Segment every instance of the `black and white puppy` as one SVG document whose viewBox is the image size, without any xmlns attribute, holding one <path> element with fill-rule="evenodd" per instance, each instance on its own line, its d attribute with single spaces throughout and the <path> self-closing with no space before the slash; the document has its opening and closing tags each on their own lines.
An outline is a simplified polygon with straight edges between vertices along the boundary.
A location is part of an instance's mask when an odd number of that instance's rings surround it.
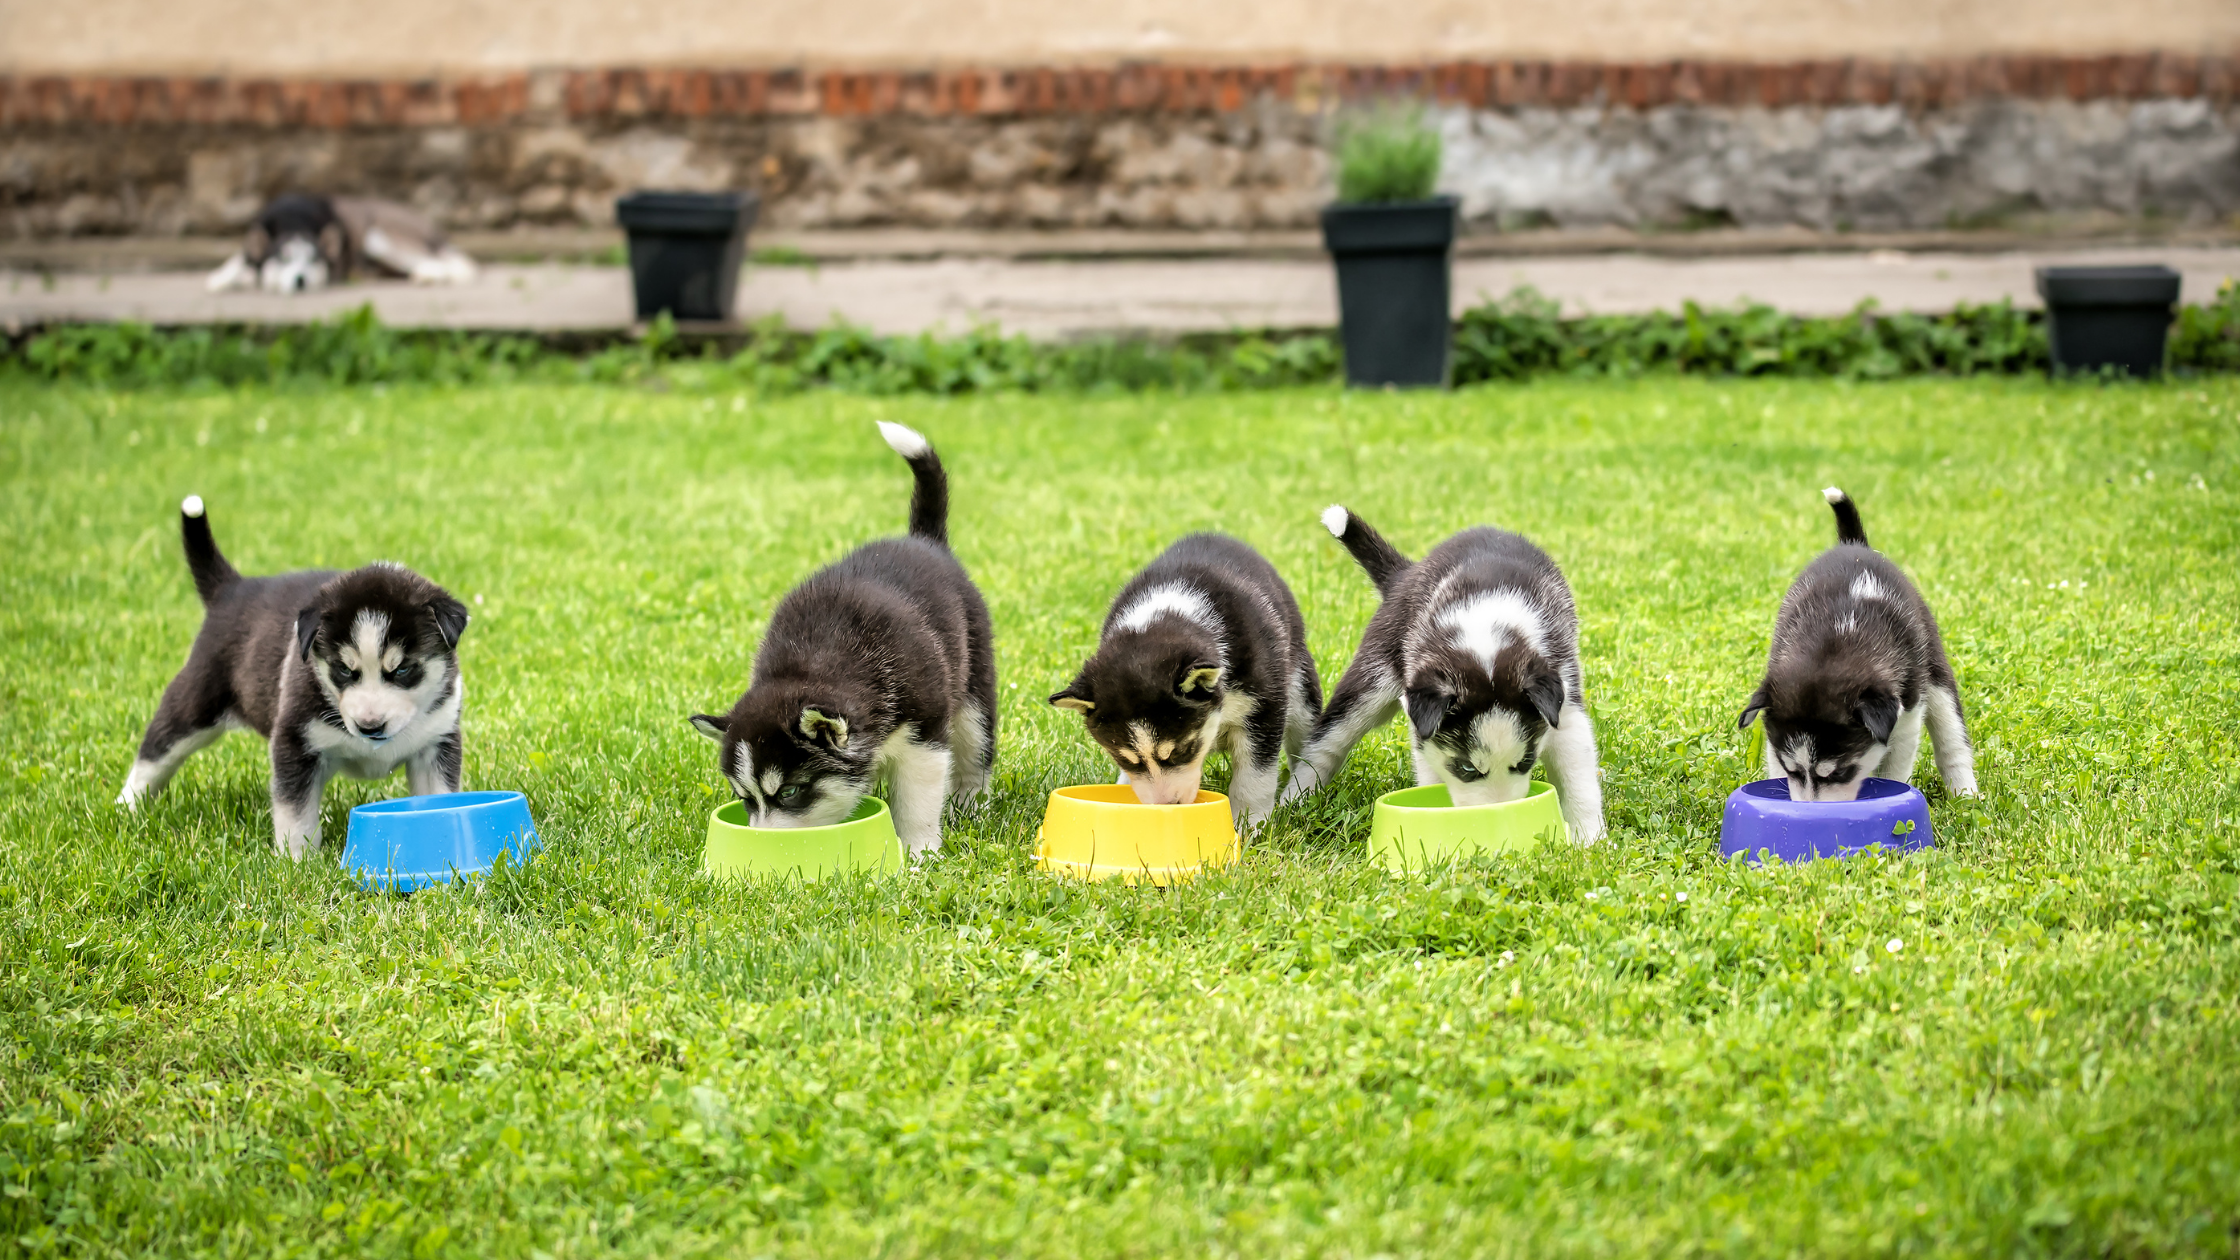
<svg viewBox="0 0 2240 1260">
<path fill-rule="evenodd" d="M 1936 764 L 1947 789 L 1960 797 L 1976 795 L 1973 753 L 1955 680 L 1931 609 L 1899 568 L 1869 545 L 1857 507 L 1842 490 L 1831 486 L 1822 492 L 1836 519 L 1838 543 L 1810 563 L 1788 590 L 1777 616 L 1767 670 L 1738 719 L 1743 728 L 1764 716 L 1767 776 L 1786 779 L 1794 800 L 1850 801 L 1870 776 L 1910 782 L 1925 724 L 1933 740 Z"/>
<path fill-rule="evenodd" d="M 181 527 L 187 562 L 206 614 L 186 662 L 163 694 L 117 802 L 129 808 L 163 788 L 185 760 L 232 728 L 252 729 L 270 741 L 275 845 L 296 859 L 318 843 L 322 787 L 335 774 L 376 780 L 404 765 L 414 795 L 456 792 L 461 780 L 463 686 L 455 647 L 470 617 L 465 606 L 442 588 L 402 566 L 380 562 L 347 572 L 316 570 L 253 578 L 241 576 L 217 549 L 200 497 L 190 495 L 182 504 Z"/>
<path fill-rule="evenodd" d="M 924 436 L 899 424 L 879 422 L 881 436 L 908 462 L 914 477 L 908 536 L 871 542 L 809 577 L 778 604 L 754 664 L 750 686 L 726 716 L 694 715 L 691 724 L 720 745 L 719 765 L 757 827 L 807 827 L 840 823 L 884 779 L 897 830 L 913 856 L 939 851 L 944 797 L 968 806 L 987 788 L 995 754 L 996 674 L 991 622 L 985 603 L 947 542 L 948 488 L 942 463 Z"/>
<path fill-rule="evenodd" d="M 1186 804 L 1199 792 L 1206 757 L 1218 749 L 1231 753 L 1231 813 L 1241 828 L 1263 821 L 1276 802 L 1282 753 L 1297 753 L 1320 707 L 1321 691 L 1297 602 L 1272 565 L 1245 542 L 1211 533 L 1187 536 L 1172 545 L 1124 586 L 1108 611 L 1097 650 L 1067 687 L 1050 697 L 1050 703 L 1083 713 L 1089 733 L 1119 766 L 1121 777 L 1145 804 Z"/>
<path fill-rule="evenodd" d="M 321 196 L 289 192 L 263 206 L 244 234 L 242 249 L 209 275 L 205 286 L 212 292 L 246 287 L 289 293 L 320 289 L 360 274 L 408 279 L 418 283 L 466 283 L 478 273 L 472 259 L 449 244 L 433 220 L 405 205 L 377 198 Z"/>
<path fill-rule="evenodd" d="M 1493 804 L 1523 798 L 1533 767 L 1545 761 L 1573 840 L 1590 844 L 1605 833 L 1594 731 L 1585 707 L 1573 597 L 1561 571 L 1543 551 L 1520 535 L 1485 527 L 1462 531 L 1413 564 L 1363 520 L 1339 505 L 1323 512 L 1322 523 L 1352 554 L 1384 596 L 1364 633 L 1360 648 L 1315 727 L 1286 799 L 1328 784 L 1359 740 L 1406 708 L 1419 785 L 1446 784 L 1456 805 Z"/>
</svg>

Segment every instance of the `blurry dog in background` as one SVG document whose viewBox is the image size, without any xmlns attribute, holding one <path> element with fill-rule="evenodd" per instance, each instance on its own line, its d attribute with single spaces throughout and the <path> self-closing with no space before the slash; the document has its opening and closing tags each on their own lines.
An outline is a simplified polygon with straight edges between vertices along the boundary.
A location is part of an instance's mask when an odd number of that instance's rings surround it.
<svg viewBox="0 0 2240 1260">
<path fill-rule="evenodd" d="M 468 256 L 449 245 L 431 219 L 401 204 L 376 198 L 330 197 L 291 193 L 275 198 L 260 211 L 245 234 L 241 250 L 209 275 L 207 290 L 258 289 L 274 292 L 299 292 L 318 289 L 358 276 L 407 279 L 416 283 L 455 284 L 473 280 L 478 268 Z"/>
</svg>

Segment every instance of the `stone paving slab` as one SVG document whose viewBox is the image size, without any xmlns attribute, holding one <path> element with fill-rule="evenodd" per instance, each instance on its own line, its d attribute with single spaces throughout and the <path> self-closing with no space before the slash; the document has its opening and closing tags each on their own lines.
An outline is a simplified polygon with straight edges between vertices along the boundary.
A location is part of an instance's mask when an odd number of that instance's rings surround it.
<svg viewBox="0 0 2240 1260">
<path fill-rule="evenodd" d="M 1336 320 L 1334 279 L 1324 259 L 1249 257 L 1018 260 L 992 257 L 945 257 L 749 267 L 738 292 L 743 322 L 777 314 L 793 327 L 814 329 L 840 319 L 885 333 L 958 332 L 986 324 L 1037 337 L 1333 326 Z M 1683 258 L 1627 254 L 1458 258 L 1454 271 L 1457 309 L 1527 284 L 1559 300 L 1568 314 L 1677 310 L 1685 300 L 1720 306 L 1748 299 L 1800 314 L 1839 314 L 1872 297 L 1885 309 L 1932 312 L 2004 298 L 2035 307 L 2034 266 L 2162 262 L 2182 271 L 2185 302 L 2205 301 L 2226 278 L 2240 277 L 2240 247 L 2165 247 L 1965 253 L 1881 251 Z M 628 274 L 619 267 L 548 263 L 492 265 L 470 286 L 430 288 L 368 282 L 303 296 L 204 292 L 200 274 L 187 272 L 112 274 L 0 271 L 0 323 L 15 327 L 60 321 L 133 319 L 159 324 L 291 322 L 326 317 L 370 301 L 383 321 L 398 326 L 560 331 L 625 328 L 631 316 Z"/>
</svg>

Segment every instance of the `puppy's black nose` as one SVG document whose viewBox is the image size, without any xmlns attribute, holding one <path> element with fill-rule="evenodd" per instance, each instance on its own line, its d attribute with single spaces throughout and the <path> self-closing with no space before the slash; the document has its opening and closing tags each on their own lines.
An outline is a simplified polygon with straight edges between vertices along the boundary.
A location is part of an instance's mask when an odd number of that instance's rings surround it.
<svg viewBox="0 0 2240 1260">
<path fill-rule="evenodd" d="M 294 288 L 299 291 L 304 290 L 307 286 L 307 278 L 299 273 L 294 279 Z"/>
</svg>

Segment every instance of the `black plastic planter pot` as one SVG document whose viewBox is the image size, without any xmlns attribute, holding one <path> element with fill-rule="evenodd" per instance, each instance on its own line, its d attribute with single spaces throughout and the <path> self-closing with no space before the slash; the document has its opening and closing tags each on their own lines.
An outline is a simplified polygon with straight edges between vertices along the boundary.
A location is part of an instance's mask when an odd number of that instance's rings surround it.
<svg viewBox="0 0 2240 1260">
<path fill-rule="evenodd" d="M 752 192 L 703 193 L 642 191 L 617 199 L 617 219 L 627 233 L 637 318 L 645 322 L 666 311 L 676 320 L 727 322 L 731 319 L 747 234 L 756 217 L 760 199 Z"/>
<path fill-rule="evenodd" d="M 2161 373 L 2173 306 L 2179 297 L 2181 276 L 2173 270 L 2159 265 L 2094 267 L 2049 267 L 2036 270 L 2036 286 L 2047 307 L 2050 369 L 2054 373 L 2100 370 L 2112 366 L 2139 378 Z"/>
<path fill-rule="evenodd" d="M 1350 386 L 1445 386 L 1449 382 L 1451 265 L 1458 202 L 1450 196 L 1421 201 L 1379 204 L 1335 204 L 1322 211 L 1324 242 L 1336 266 L 1346 379 Z"/>
</svg>

